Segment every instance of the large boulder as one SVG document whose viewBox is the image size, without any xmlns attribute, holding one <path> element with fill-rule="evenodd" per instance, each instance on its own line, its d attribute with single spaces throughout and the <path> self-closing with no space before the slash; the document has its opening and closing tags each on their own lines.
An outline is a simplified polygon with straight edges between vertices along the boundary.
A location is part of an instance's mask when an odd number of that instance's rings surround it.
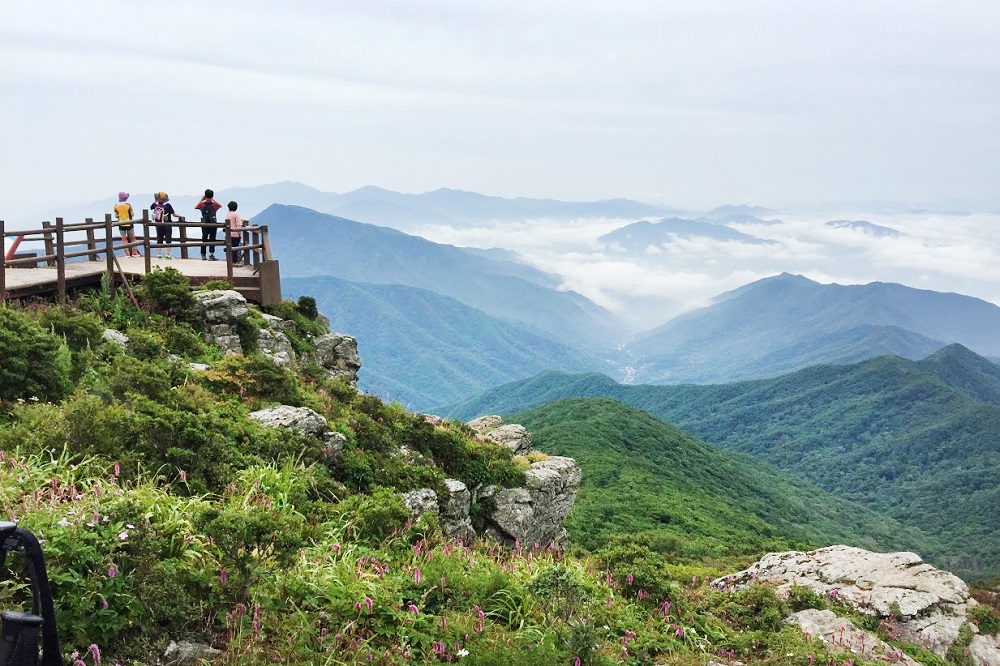
<svg viewBox="0 0 1000 666">
<path fill-rule="evenodd" d="M 582 479 L 582 471 L 573 459 L 564 457 L 551 457 L 546 460 L 533 463 L 525 474 L 525 487 L 498 490 L 492 488 L 484 491 L 484 496 L 492 498 L 493 509 L 487 515 L 487 533 L 500 542 L 511 545 L 517 542 L 526 547 L 547 546 L 551 541 L 563 546 L 566 541 L 566 532 L 563 523 L 573 504 Z"/>
<path fill-rule="evenodd" d="M 236 326 L 250 315 L 245 297 L 234 290 L 194 291 L 195 307 L 207 324 L 206 340 L 217 345 L 228 355 L 243 353 Z"/>
<path fill-rule="evenodd" d="M 357 348 L 357 340 L 353 337 L 338 333 L 330 333 L 314 340 L 315 351 L 312 357 L 319 365 L 325 369 L 329 377 L 346 379 L 352 383 L 357 381 L 361 363 Z"/>
<path fill-rule="evenodd" d="M 854 547 L 839 545 L 806 552 L 793 551 L 769 554 L 746 570 L 713 582 L 719 587 L 741 587 L 757 580 L 775 582 L 782 590 L 794 585 L 804 587 L 861 612 L 898 623 L 899 638 L 925 647 L 943 657 L 959 636 L 960 629 L 969 620 L 968 611 L 978 604 L 970 595 L 967 585 L 956 576 L 924 563 L 918 555 L 909 552 L 877 553 Z M 1000 649 L 986 636 L 975 636 L 970 650 L 979 664 L 1000 665 Z"/>
<path fill-rule="evenodd" d="M 322 440 L 328 431 L 326 418 L 308 407 L 295 407 L 287 405 L 281 405 L 276 407 L 250 412 L 249 417 L 267 427 L 276 428 L 289 428 L 302 435 L 315 437 Z"/>
<path fill-rule="evenodd" d="M 470 518 L 471 500 L 471 493 L 464 482 L 456 479 L 446 479 L 445 482 L 448 492 L 446 496 L 440 499 L 440 527 L 447 538 L 468 542 L 474 539 L 476 535 Z"/>
<path fill-rule="evenodd" d="M 484 439 L 503 445 L 517 455 L 523 455 L 531 449 L 531 436 L 525 427 L 519 424 L 504 424 L 501 415 L 485 415 L 469 421 L 467 425 Z"/>
</svg>

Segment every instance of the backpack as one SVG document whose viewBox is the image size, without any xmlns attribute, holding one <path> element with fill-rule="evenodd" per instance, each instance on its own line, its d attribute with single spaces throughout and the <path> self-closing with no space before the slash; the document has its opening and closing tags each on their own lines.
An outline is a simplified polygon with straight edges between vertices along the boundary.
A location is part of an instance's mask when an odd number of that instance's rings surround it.
<svg viewBox="0 0 1000 666">
<path fill-rule="evenodd" d="M 202 204 L 201 210 L 203 223 L 216 223 L 216 202 L 212 199 L 206 199 Z"/>
<path fill-rule="evenodd" d="M 62 661 L 52 593 L 47 577 L 40 543 L 33 534 L 11 522 L 0 522 L 0 573 L 6 563 L 7 555 L 10 551 L 23 550 L 26 570 L 29 578 L 32 597 L 32 608 L 30 613 L 15 611 L 3 611 L 0 616 L 3 626 L 0 635 L 0 666 L 39 666 L 39 635 L 42 647 L 41 666 L 63 666 Z"/>
<path fill-rule="evenodd" d="M 162 202 L 158 202 L 154 204 L 153 213 L 153 221 L 156 223 L 163 223 L 165 220 L 165 206 Z"/>
</svg>

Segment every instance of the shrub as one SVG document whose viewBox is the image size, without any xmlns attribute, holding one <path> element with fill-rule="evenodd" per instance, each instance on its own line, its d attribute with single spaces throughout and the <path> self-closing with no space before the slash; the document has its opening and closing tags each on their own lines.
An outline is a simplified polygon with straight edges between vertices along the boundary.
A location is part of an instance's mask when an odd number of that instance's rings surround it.
<svg viewBox="0 0 1000 666">
<path fill-rule="evenodd" d="M 29 399 L 56 401 L 66 395 L 70 388 L 71 355 L 60 337 L 44 330 L 20 312 L 8 307 L 0 307 L 0 364 L 0 400 Z"/>
<path fill-rule="evenodd" d="M 186 321 L 194 324 L 197 320 L 194 308 L 195 302 L 188 279 L 180 272 L 172 268 L 162 270 L 158 269 L 144 276 L 136 292 L 140 299 L 159 313 L 170 316 L 179 321 Z"/>
<path fill-rule="evenodd" d="M 300 296 L 297 302 L 297 308 L 300 314 L 310 320 L 316 320 L 319 314 L 315 298 L 308 296 Z"/>
<path fill-rule="evenodd" d="M 219 290 L 228 291 L 233 290 L 233 285 L 227 281 L 222 279 L 213 279 L 207 281 L 198 288 L 199 291 L 210 291 Z"/>
<path fill-rule="evenodd" d="M 350 522 L 349 532 L 355 539 L 376 545 L 404 527 L 411 515 L 399 494 L 391 489 L 382 487 L 375 487 L 369 495 L 355 495 L 341 502 L 338 507 Z"/>
<path fill-rule="evenodd" d="M 244 400 L 269 401 L 295 406 L 301 406 L 303 400 L 296 377 L 287 370 L 278 365 L 270 358 L 260 354 L 255 354 L 248 356 L 228 356 L 202 375 L 204 383 L 219 395 L 227 397 L 238 396 Z"/>
</svg>

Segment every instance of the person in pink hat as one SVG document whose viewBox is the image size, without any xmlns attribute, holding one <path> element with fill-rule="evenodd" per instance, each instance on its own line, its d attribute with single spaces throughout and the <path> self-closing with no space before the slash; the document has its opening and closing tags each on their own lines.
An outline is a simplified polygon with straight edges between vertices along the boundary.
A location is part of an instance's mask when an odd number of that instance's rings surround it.
<svg viewBox="0 0 1000 666">
<path fill-rule="evenodd" d="M 133 224 L 134 212 L 132 206 L 128 203 L 129 193 L 122 191 L 118 193 L 119 202 L 114 206 L 114 210 L 119 227 L 123 244 L 133 243 L 137 240 L 134 231 L 134 222 Z M 133 247 L 126 247 L 126 256 L 142 256 L 137 248 Z"/>
</svg>

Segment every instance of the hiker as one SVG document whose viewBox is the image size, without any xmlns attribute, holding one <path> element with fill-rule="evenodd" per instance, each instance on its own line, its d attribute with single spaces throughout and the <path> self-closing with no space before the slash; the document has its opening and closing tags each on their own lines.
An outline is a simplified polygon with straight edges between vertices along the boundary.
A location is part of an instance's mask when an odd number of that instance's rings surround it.
<svg viewBox="0 0 1000 666">
<path fill-rule="evenodd" d="M 230 230 L 230 236 L 232 248 L 231 255 L 231 260 L 234 266 L 241 266 L 244 264 L 238 261 L 240 254 L 239 249 L 242 238 L 242 227 L 246 225 L 247 220 L 242 220 L 237 212 L 238 204 L 234 201 L 228 203 L 228 211 L 225 218 Z"/>
<path fill-rule="evenodd" d="M 214 191 L 211 189 L 206 189 L 204 195 L 195 207 L 201 211 L 202 219 L 202 237 L 201 256 L 202 260 L 209 259 L 215 262 L 215 244 L 217 237 L 217 228 L 216 212 L 223 206 L 214 199 Z M 207 249 L 210 256 L 206 257 L 206 249 Z"/>
<path fill-rule="evenodd" d="M 157 258 L 164 258 L 168 260 L 172 259 L 170 245 L 172 241 L 172 216 L 176 213 L 169 202 L 167 193 L 160 191 L 155 196 L 155 200 L 152 206 L 153 221 L 156 229 L 156 245 L 166 244 L 165 253 L 165 257 L 161 257 L 161 248 L 157 247 Z"/>
<path fill-rule="evenodd" d="M 134 224 L 132 221 L 134 217 L 134 212 L 132 206 L 127 201 L 129 197 L 129 193 L 122 191 L 118 193 L 119 202 L 114 206 L 114 210 L 119 226 L 123 245 L 136 242 L 136 237 L 134 233 Z M 134 257 L 142 256 L 136 247 L 125 247 L 125 256 Z"/>
</svg>

